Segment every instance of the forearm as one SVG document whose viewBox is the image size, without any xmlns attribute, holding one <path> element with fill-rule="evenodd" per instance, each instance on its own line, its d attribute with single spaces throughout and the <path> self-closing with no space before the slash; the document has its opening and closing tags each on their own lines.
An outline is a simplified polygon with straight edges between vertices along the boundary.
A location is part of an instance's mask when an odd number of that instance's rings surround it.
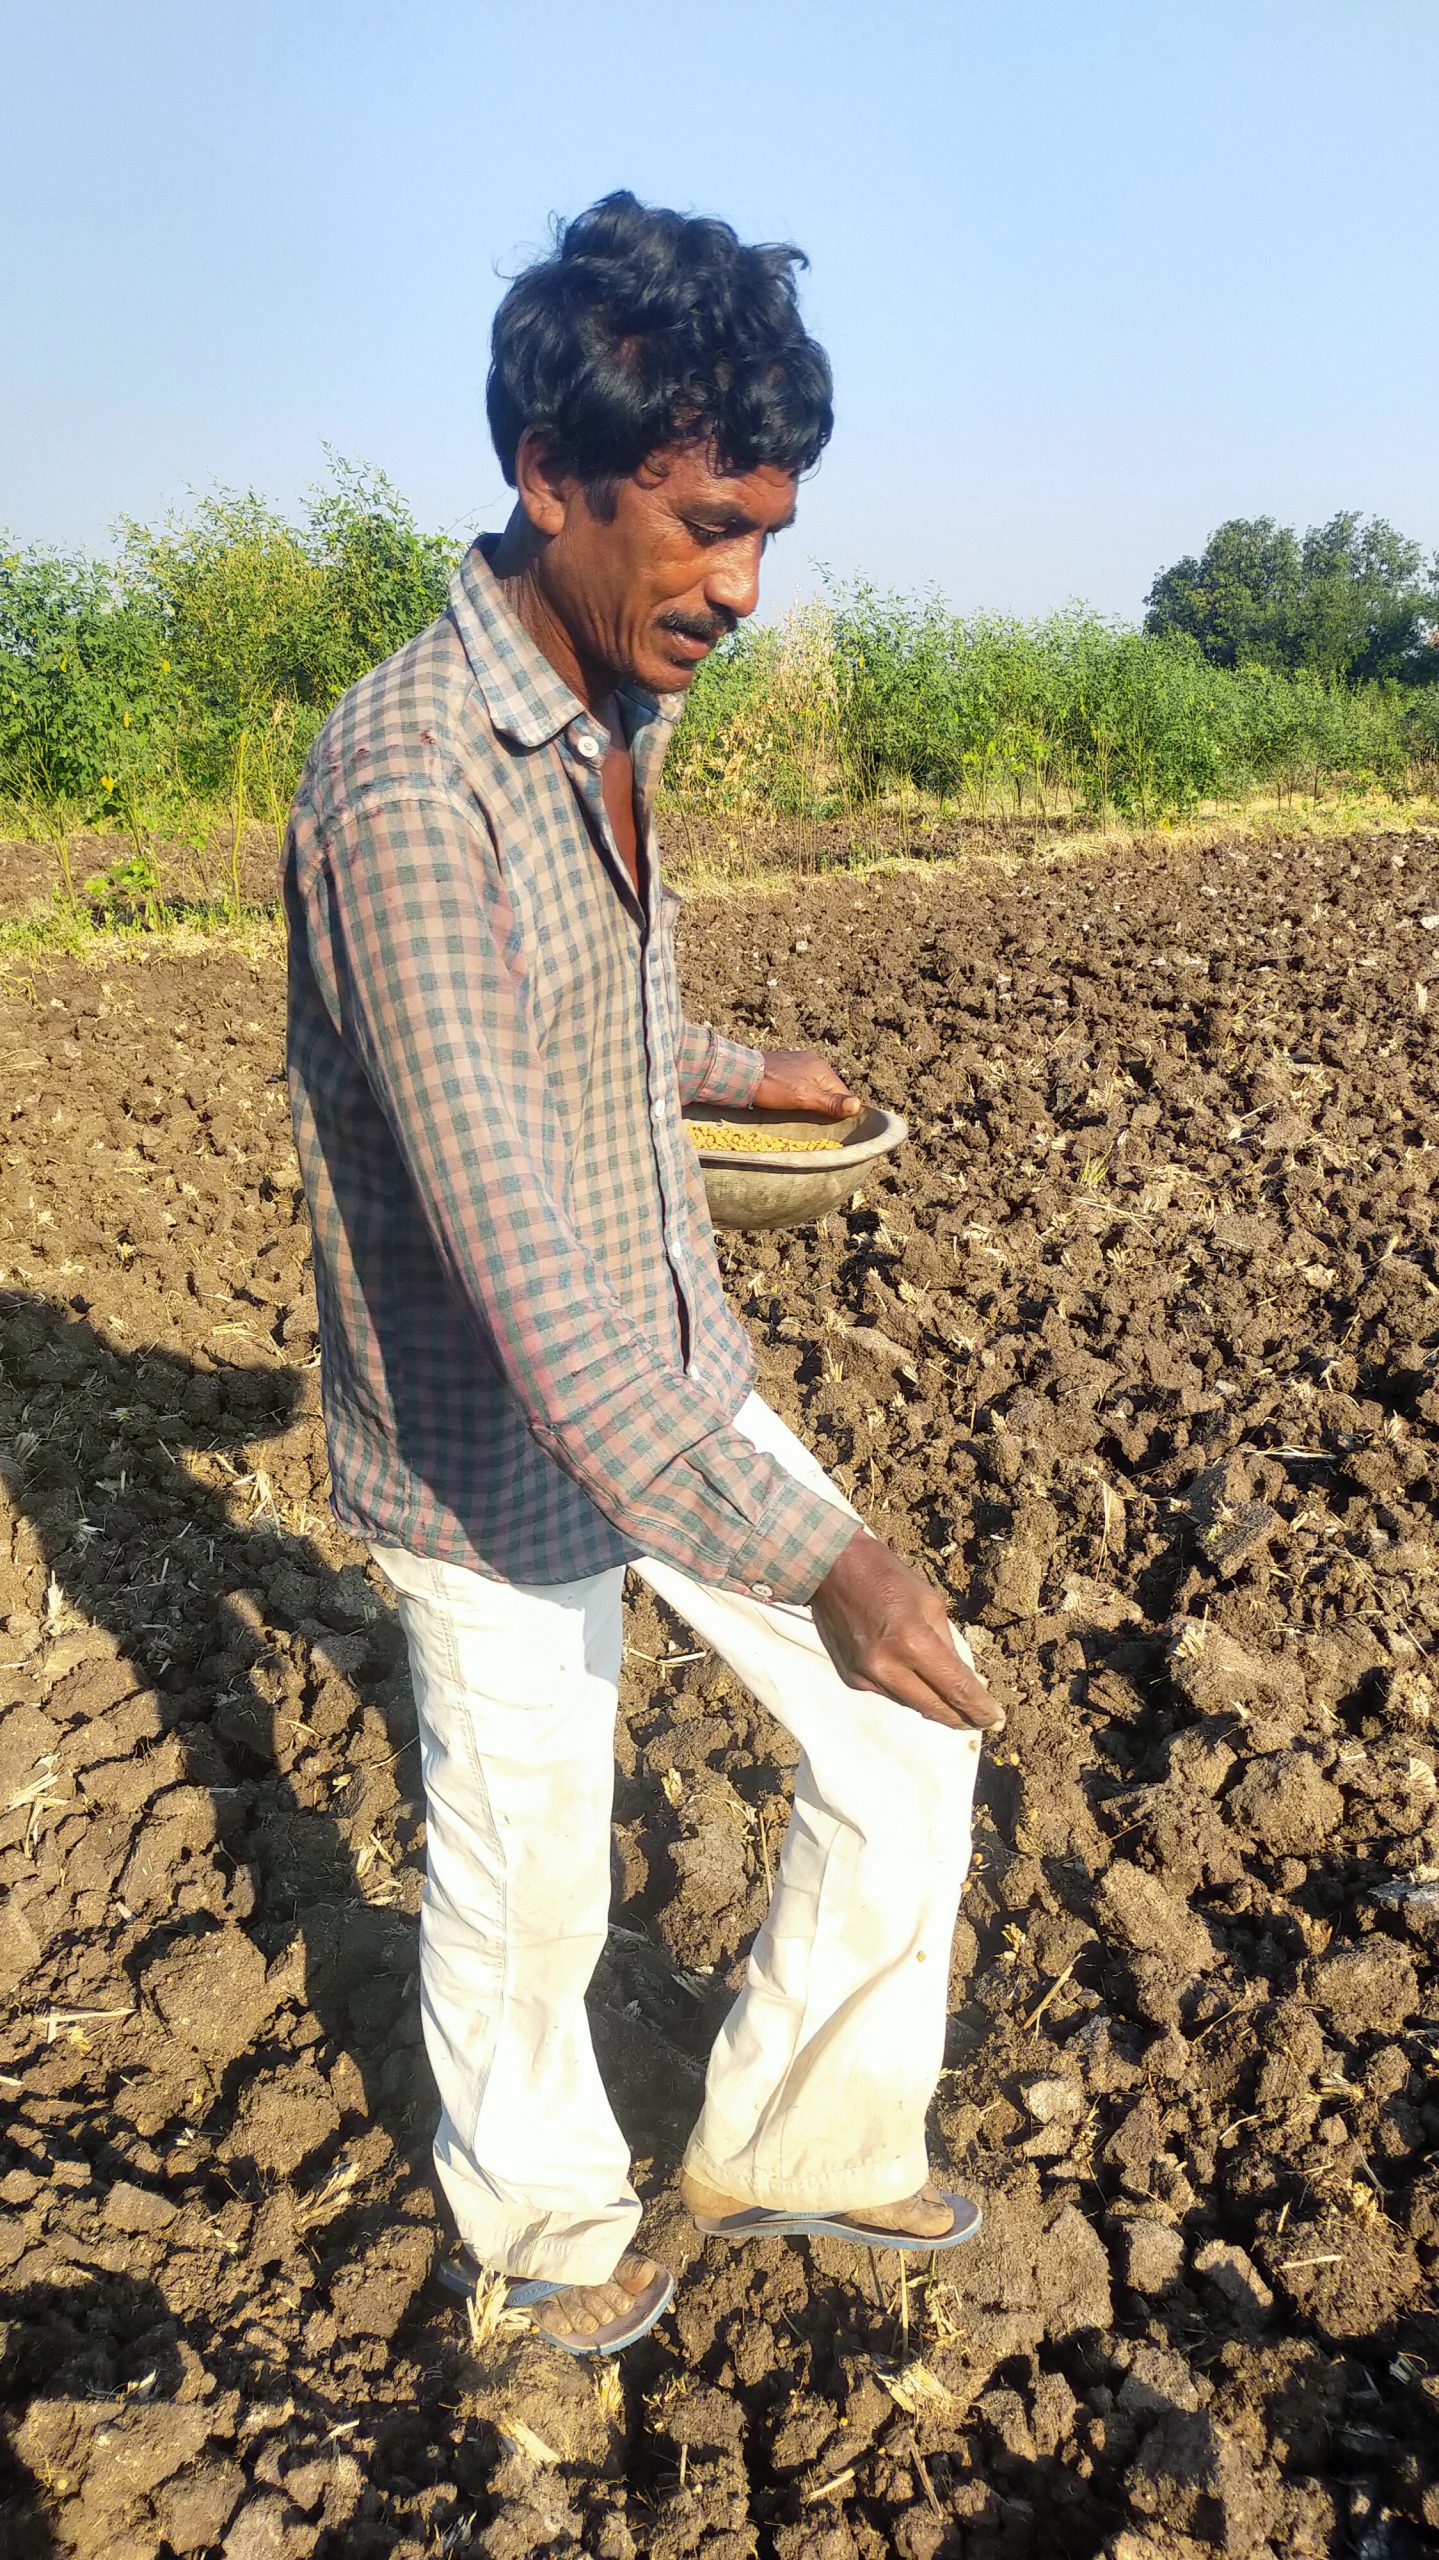
<svg viewBox="0 0 1439 2560">
<path fill-rule="evenodd" d="M 725 1038 L 708 1027 L 684 1019 L 676 1049 L 681 1102 L 745 1107 L 752 1103 L 765 1069 L 765 1052 Z"/>
</svg>

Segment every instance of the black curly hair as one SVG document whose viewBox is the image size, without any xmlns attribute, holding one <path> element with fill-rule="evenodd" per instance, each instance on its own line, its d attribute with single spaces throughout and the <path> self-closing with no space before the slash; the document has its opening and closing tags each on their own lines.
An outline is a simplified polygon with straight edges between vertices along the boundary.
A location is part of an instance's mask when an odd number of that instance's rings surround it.
<svg viewBox="0 0 1439 2560">
<path fill-rule="evenodd" d="M 833 430 L 832 381 L 828 359 L 800 319 L 793 269 L 808 263 L 793 245 L 743 245 L 728 223 L 643 205 L 629 191 L 616 191 L 556 231 L 554 249 L 512 281 L 495 316 L 486 402 L 492 437 L 507 483 L 515 485 L 517 444 L 526 427 L 544 431 L 556 460 L 579 480 L 597 513 L 612 513 L 616 485 L 662 448 L 687 443 L 708 447 L 720 471 L 742 473 L 767 464 L 798 475 L 814 466 Z"/>
</svg>

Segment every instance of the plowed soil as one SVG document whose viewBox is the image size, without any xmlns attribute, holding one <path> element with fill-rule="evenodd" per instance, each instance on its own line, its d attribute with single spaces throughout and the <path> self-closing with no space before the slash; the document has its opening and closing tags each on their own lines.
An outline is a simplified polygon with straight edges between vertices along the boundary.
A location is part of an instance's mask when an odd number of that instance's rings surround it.
<svg viewBox="0 0 1439 2560">
<path fill-rule="evenodd" d="M 764 1387 L 893 1540 L 944 1584 L 1010 1717 L 988 1765 L 933 2150 L 985 2204 L 982 2238 L 931 2276 L 827 2244 L 697 2244 L 673 2207 L 676 2157 L 785 1818 L 786 1739 L 648 1600 L 633 1609 L 623 1703 L 615 1933 L 593 1997 L 598 2041 L 680 2297 L 660 2332 L 601 2380 L 508 2330 L 473 2338 L 429 2281 L 441 2237 L 425 2169 L 429 2098 L 413 1985 L 423 1823 L 403 1651 L 382 1591 L 327 1519 L 304 1214 L 288 1143 L 278 962 L 228 949 L 34 964 L 4 982 L 0 1589 L 0 2201 L 5 2548 L 89 2560 L 366 2560 L 384 2553 L 797 2560 L 1137 2560 L 1213 2553 L 1416 2560 L 1439 2549 L 1439 1807 L 1438 1266 L 1439 839 L 1298 846 L 1223 845 L 1017 869 L 830 879 L 687 909 L 686 967 L 693 1008 L 768 1044 L 815 1043 L 915 1124 L 911 1145 L 859 1206 L 802 1235 L 726 1239 L 725 1271 L 758 1341 Z"/>
</svg>

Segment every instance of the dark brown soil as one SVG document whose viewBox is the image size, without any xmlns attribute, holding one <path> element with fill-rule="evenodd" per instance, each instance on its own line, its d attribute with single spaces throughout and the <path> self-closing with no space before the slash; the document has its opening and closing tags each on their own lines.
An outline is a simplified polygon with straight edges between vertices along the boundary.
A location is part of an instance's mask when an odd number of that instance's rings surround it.
<svg viewBox="0 0 1439 2560">
<path fill-rule="evenodd" d="M 366 2560 L 381 2553 L 721 2560 L 1183 2560 L 1209 2552 L 1409 2560 L 1439 2550 L 1439 1966 L 1436 1149 L 1439 841 L 1413 838 L 1079 861 L 979 882 L 937 871 L 689 906 L 686 962 L 694 1006 L 774 1045 L 813 1041 L 914 1122 L 914 1141 L 862 1206 L 806 1235 L 725 1242 L 770 1396 L 971 1621 L 1010 1722 L 988 1768 L 934 2150 L 986 2204 L 985 2234 L 927 2281 L 831 2245 L 699 2246 L 674 2211 L 672 2176 L 727 1983 L 757 1919 L 784 1811 L 786 1740 L 720 1670 L 646 1599 L 633 1612 L 622 1721 L 615 1933 L 595 1996 L 597 2035 L 652 2205 L 650 2240 L 683 2270 L 675 2313 L 607 2382 L 505 2332 L 477 2345 L 428 2282 L 440 2238 L 426 2175 L 427 2090 L 412 1978 L 422 1827 L 403 1649 L 378 1587 L 326 1518 L 304 1230 L 284 1108 L 279 971 L 225 952 L 37 967 L 4 984 L 0 1576 L 1 2292 L 6 2443 L 0 2545 L 98 2560 Z"/>
</svg>

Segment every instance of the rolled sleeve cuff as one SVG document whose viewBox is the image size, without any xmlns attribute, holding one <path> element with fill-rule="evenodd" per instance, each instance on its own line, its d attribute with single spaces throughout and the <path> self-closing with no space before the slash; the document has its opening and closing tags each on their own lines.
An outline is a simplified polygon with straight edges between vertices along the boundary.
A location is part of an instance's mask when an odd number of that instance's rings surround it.
<svg viewBox="0 0 1439 2560">
<path fill-rule="evenodd" d="M 798 1606 L 806 1604 L 863 1525 L 854 1516 L 791 1482 L 765 1515 L 735 1567 L 735 1586 L 748 1597 Z"/>
<path fill-rule="evenodd" d="M 694 1102 L 745 1107 L 751 1103 L 764 1073 L 765 1052 L 724 1038 L 709 1029 L 707 1036 L 710 1044 L 691 1094 Z"/>
</svg>

